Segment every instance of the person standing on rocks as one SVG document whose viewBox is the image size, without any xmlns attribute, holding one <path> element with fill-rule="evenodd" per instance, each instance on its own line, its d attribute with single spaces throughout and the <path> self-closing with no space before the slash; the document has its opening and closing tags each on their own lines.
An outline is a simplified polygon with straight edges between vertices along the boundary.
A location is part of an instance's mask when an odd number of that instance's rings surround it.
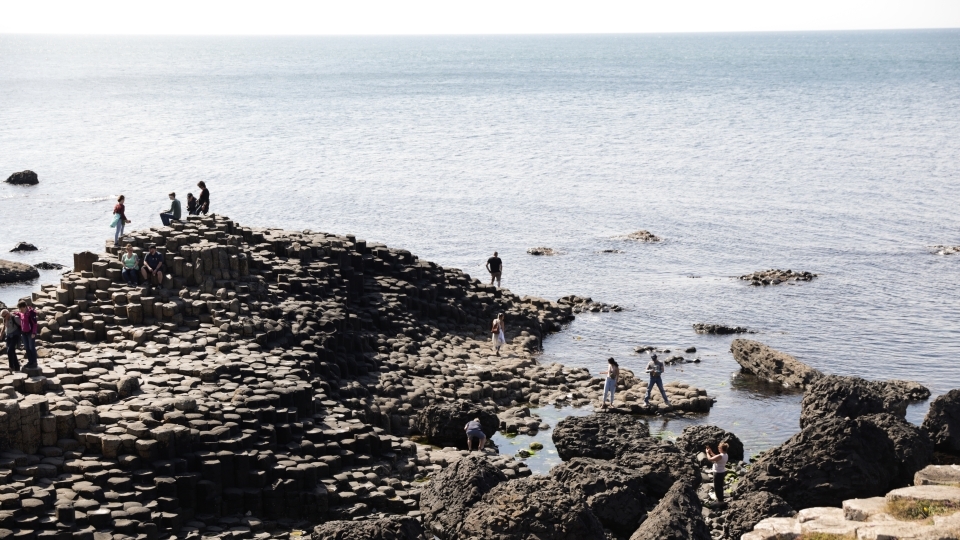
<svg viewBox="0 0 960 540">
<path fill-rule="evenodd" d="M 143 265 L 141 269 L 141 274 L 145 282 L 149 283 L 154 282 L 158 285 L 162 284 L 163 280 L 163 272 L 164 260 L 163 255 L 157 251 L 156 245 L 151 245 L 147 254 L 144 258 Z"/>
<path fill-rule="evenodd" d="M 491 331 L 492 335 L 493 347 L 494 347 L 496 356 L 500 356 L 500 349 L 503 344 L 505 344 L 504 325 L 504 314 L 500 313 L 497 318 L 492 321 Z"/>
<path fill-rule="evenodd" d="M 498 252 L 494 252 L 492 257 L 489 258 L 486 264 L 486 268 L 491 276 L 491 280 L 490 284 L 493 285 L 495 281 L 497 287 L 501 287 L 502 260 L 498 256 Z"/>
<path fill-rule="evenodd" d="M 719 453 L 714 453 L 710 445 L 705 448 L 707 459 L 713 463 L 714 489 L 715 495 L 719 503 L 724 503 L 724 482 L 726 474 L 725 466 L 729 460 L 727 452 L 729 445 L 725 442 L 721 442 L 718 446 Z"/>
<path fill-rule="evenodd" d="M 6 344 L 9 369 L 11 373 L 20 370 L 20 366 L 16 350 L 21 339 L 21 325 L 19 317 L 5 309 L 0 312 L 0 336 Z"/>
<path fill-rule="evenodd" d="M 125 248 L 125 252 L 121 256 L 121 262 L 123 267 L 122 276 L 127 285 L 134 287 L 139 284 L 138 274 L 139 272 L 139 260 L 138 256 L 133 250 L 133 245 L 128 243 Z"/>
<path fill-rule="evenodd" d="M 124 229 L 125 224 L 131 223 L 131 221 L 125 217 L 125 195 L 120 195 L 114 208 L 113 213 L 116 221 L 115 230 L 115 246 L 119 245 Z"/>
<path fill-rule="evenodd" d="M 180 220 L 181 216 L 181 203 L 176 199 L 175 192 L 171 192 L 169 195 L 171 202 L 170 208 L 166 211 L 161 213 L 160 216 L 162 222 L 164 226 L 169 226 L 172 220 Z"/>
<path fill-rule="evenodd" d="M 646 396 L 644 402 L 646 406 L 650 407 L 650 395 L 655 384 L 658 387 L 665 404 L 670 407 L 669 400 L 664 388 L 661 376 L 665 369 L 663 362 L 659 361 L 657 354 L 652 354 L 651 359 L 646 368 L 646 371 L 649 375 L 649 381 Z"/>
<path fill-rule="evenodd" d="M 209 209 L 210 202 L 209 197 L 209 192 L 204 181 L 200 181 L 197 185 L 201 190 L 200 196 L 197 201 L 197 214 L 201 214 L 205 215 L 208 213 Z"/>
<path fill-rule="evenodd" d="M 476 418 L 466 424 L 465 429 L 468 445 L 468 451 L 472 451 L 472 442 L 473 438 L 479 439 L 478 448 L 479 451 L 483 451 L 486 440 L 486 435 L 482 430 L 482 426 L 478 418 Z"/>
<path fill-rule="evenodd" d="M 610 405 L 613 406 L 616 389 L 619 376 L 619 367 L 614 358 L 608 358 L 608 369 L 606 372 L 602 372 L 601 375 L 606 375 L 601 405 L 601 409 L 607 409 L 607 395 L 609 392 L 610 398 Z"/>
<path fill-rule="evenodd" d="M 26 369 L 38 368 L 38 358 L 36 348 L 36 335 L 38 331 L 37 311 L 24 300 L 18 301 L 18 308 L 20 312 L 21 332 L 21 339 L 24 347 L 27 360 Z"/>
</svg>

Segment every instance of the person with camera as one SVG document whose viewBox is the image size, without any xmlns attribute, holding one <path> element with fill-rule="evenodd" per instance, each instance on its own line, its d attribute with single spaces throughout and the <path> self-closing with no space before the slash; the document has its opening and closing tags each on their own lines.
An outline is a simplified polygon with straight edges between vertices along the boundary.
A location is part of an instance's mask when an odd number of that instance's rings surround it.
<svg viewBox="0 0 960 540">
<path fill-rule="evenodd" d="M 725 442 L 720 442 L 718 446 L 719 453 L 715 453 L 709 445 L 705 449 L 707 459 L 713 463 L 713 476 L 714 490 L 718 503 L 724 503 L 724 482 L 726 474 L 725 466 L 729 458 L 727 452 L 729 445 Z"/>
<path fill-rule="evenodd" d="M 664 388 L 661 376 L 665 369 L 665 365 L 659 360 L 657 354 L 652 354 L 651 359 L 647 366 L 645 371 L 649 374 L 649 381 L 646 395 L 644 402 L 648 408 L 650 405 L 650 398 L 652 390 L 655 385 L 658 387 L 664 402 L 667 406 L 671 406 Z"/>
</svg>

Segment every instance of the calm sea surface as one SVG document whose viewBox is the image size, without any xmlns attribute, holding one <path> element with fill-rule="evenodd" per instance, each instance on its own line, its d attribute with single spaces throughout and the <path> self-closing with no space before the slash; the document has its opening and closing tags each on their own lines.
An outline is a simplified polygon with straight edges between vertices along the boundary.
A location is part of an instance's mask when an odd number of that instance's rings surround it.
<svg viewBox="0 0 960 540">
<path fill-rule="evenodd" d="M 0 176 L 31 168 L 41 176 L 39 187 L 0 186 L 0 251 L 22 240 L 37 244 L 41 251 L 4 259 L 70 263 L 73 251 L 98 248 L 107 236 L 114 197 L 123 192 L 134 228 L 157 224 L 171 189 L 184 198 L 200 179 L 209 183 L 214 210 L 246 224 L 349 233 L 411 250 L 422 257 L 481 276 L 483 261 L 496 249 L 505 261 L 503 285 L 518 293 L 554 298 L 573 293 L 625 306 L 624 313 L 582 316 L 565 331 L 548 339 L 543 360 L 600 369 L 608 355 L 637 371 L 647 358 L 631 354 L 635 345 L 697 346 L 702 363 L 670 368 L 666 377 L 706 387 L 719 401 L 705 420 L 738 433 L 752 453 L 779 443 L 798 430 L 799 396 L 761 389 L 737 376 L 727 337 L 697 336 L 690 324 L 703 321 L 749 326 L 761 332 L 754 337 L 829 373 L 919 380 L 938 394 L 960 386 L 960 256 L 935 256 L 927 246 L 960 242 L 960 31 L 531 37 L 323 38 L 133 38 L 0 36 Z M 731 277 L 773 267 L 816 272 L 821 278 L 801 285 L 753 288 Z M 634 244 L 614 237 L 645 228 L 667 239 L 660 245 Z M 531 246 L 552 246 L 563 254 L 545 259 L 524 253 Z M 0 300 L 10 303 L 30 287 L 0 288 Z M 653 426 L 677 434 L 685 423 L 676 421 Z M 921 420 L 926 404 L 911 408 L 910 420 Z M 45 272 L 41 282 L 56 281 L 56 272 Z"/>
</svg>

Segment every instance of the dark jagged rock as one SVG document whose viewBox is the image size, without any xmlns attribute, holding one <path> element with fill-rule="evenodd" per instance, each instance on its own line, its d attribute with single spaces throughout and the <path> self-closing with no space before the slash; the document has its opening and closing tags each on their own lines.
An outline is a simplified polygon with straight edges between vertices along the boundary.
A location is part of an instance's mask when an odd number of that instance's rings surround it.
<svg viewBox="0 0 960 540">
<path fill-rule="evenodd" d="M 731 352 L 744 371 L 767 381 L 789 387 L 805 388 L 824 375 L 821 372 L 799 361 L 794 357 L 771 348 L 757 341 L 742 339 L 735 339 L 731 345 Z"/>
<path fill-rule="evenodd" d="M 623 465 L 617 462 L 587 458 L 574 458 L 551 469 L 551 476 L 559 483 L 572 492 L 582 492 L 586 497 L 586 503 L 604 526 L 622 536 L 628 536 L 635 530 L 645 515 L 645 508 L 657 500 L 649 495 L 646 485 L 644 471 Z"/>
<path fill-rule="evenodd" d="M 630 536 L 630 540 L 711 540 L 710 531 L 703 519 L 701 503 L 697 496 L 694 483 L 681 481 L 676 483 L 653 510 L 649 514 L 646 519 L 634 533 Z"/>
<path fill-rule="evenodd" d="M 522 479 L 512 480 L 499 484 L 472 507 L 464 520 L 462 538 L 489 540 L 525 540 L 535 538 L 539 540 L 606 540 L 601 523 L 586 504 L 584 494 L 575 490 L 569 491 L 552 479 L 541 477 L 529 477 Z"/>
<path fill-rule="evenodd" d="M 694 323 L 693 327 L 696 333 L 701 334 L 726 335 L 728 334 L 751 333 L 757 333 L 745 327 L 733 326 L 729 326 L 720 324 L 700 323 Z"/>
<path fill-rule="evenodd" d="M 818 275 L 808 272 L 796 272 L 789 270 L 769 269 L 771 270 L 759 271 L 738 277 L 741 280 L 749 281 L 753 286 L 770 285 L 777 285 L 782 283 L 804 281 L 808 282 L 813 280 Z"/>
<path fill-rule="evenodd" d="M 600 459 L 612 459 L 634 448 L 638 441 L 649 438 L 649 427 L 643 419 L 626 414 L 610 413 L 596 413 L 581 417 L 571 416 L 559 421 L 552 434 L 552 439 L 556 446 L 560 458 L 566 461 L 575 457 L 588 457 Z"/>
<path fill-rule="evenodd" d="M 960 389 L 954 389 L 936 398 L 931 404 L 928 412 L 922 424 L 922 428 L 930 437 L 937 451 L 956 455 L 960 455 Z"/>
<path fill-rule="evenodd" d="M 507 479 L 503 472 L 491 464 L 485 455 L 474 454 L 458 460 L 436 475 L 426 485 L 420 497 L 420 507 L 425 525 L 434 534 L 444 540 L 455 540 L 462 537 L 461 527 L 470 508 L 492 489 Z"/>
<path fill-rule="evenodd" d="M 846 499 L 880 496 L 895 488 L 904 486 L 918 469 L 928 464 L 933 452 L 928 437 L 917 428 L 893 415 L 883 414 L 852 419 L 841 417 L 828 417 L 811 424 L 780 446 L 764 453 L 740 480 L 736 489 L 737 495 L 754 491 L 767 491 L 780 496 L 796 510 L 817 506 L 838 506 Z"/>
<path fill-rule="evenodd" d="M 475 404 L 462 400 L 452 402 L 435 404 L 426 407 L 419 412 L 416 418 L 416 428 L 430 443 L 439 446 L 450 446 L 464 449 L 468 448 L 464 427 L 470 421 L 479 418 L 482 428 L 488 439 L 492 438 L 499 426 L 499 420 L 496 415 Z"/>
<path fill-rule="evenodd" d="M 39 273 L 36 268 L 26 264 L 10 261 L 0 260 L 0 284 L 5 283 L 14 283 L 26 281 L 39 278 Z"/>
<path fill-rule="evenodd" d="M 885 384 L 889 387 L 887 391 L 889 393 L 901 396 L 906 400 L 916 402 L 927 400 L 931 395 L 930 390 L 924 386 L 914 381 L 898 380 L 885 381 Z"/>
<path fill-rule="evenodd" d="M 638 241 L 643 242 L 654 243 L 662 241 L 663 239 L 646 230 L 639 230 L 624 236 L 625 239 Z"/>
<path fill-rule="evenodd" d="M 42 263 L 35 264 L 34 267 L 41 270 L 59 270 L 64 268 L 64 266 L 60 264 L 56 263 L 46 262 L 40 262 Z"/>
<path fill-rule="evenodd" d="M 14 252 L 36 251 L 39 249 L 32 244 L 25 242 L 19 242 L 9 251 Z"/>
<path fill-rule="evenodd" d="M 393 516 L 374 520 L 352 521 L 331 521 L 316 527 L 311 534 L 311 540 L 425 540 L 429 539 L 420 523 L 415 518 L 405 516 L 401 517 Z"/>
<path fill-rule="evenodd" d="M 765 491 L 745 493 L 742 497 L 732 499 L 729 503 L 728 509 L 724 514 L 724 530 L 727 538 L 734 539 L 739 539 L 745 534 L 752 531 L 755 525 L 762 520 L 771 517 L 790 517 L 796 514 L 795 510 L 779 496 Z"/>
<path fill-rule="evenodd" d="M 654 499 L 661 499 L 677 481 L 689 482 L 695 485 L 699 485 L 701 480 L 700 470 L 693 456 L 682 452 L 672 443 L 652 438 L 640 439 L 631 451 L 624 453 L 616 459 L 617 463 L 625 466 L 641 477 L 646 488 L 647 494 Z"/>
<path fill-rule="evenodd" d="M 552 248 L 546 247 L 535 247 L 527 249 L 527 253 L 532 255 L 539 256 L 551 256 L 560 254 Z"/>
<path fill-rule="evenodd" d="M 592 313 L 613 311 L 618 313 L 624 309 L 620 306 L 615 304 L 608 304 L 594 301 L 588 297 L 582 297 L 575 295 L 570 295 L 562 297 L 558 300 L 558 304 L 569 306 L 573 313 L 593 312 Z"/>
<path fill-rule="evenodd" d="M 728 452 L 729 462 L 744 461 L 744 446 L 737 436 L 718 427 L 709 425 L 695 425 L 686 427 L 676 441 L 676 445 L 683 451 L 695 455 L 703 451 L 708 445 L 716 451 L 719 442 L 725 442 L 729 444 Z"/>
<path fill-rule="evenodd" d="M 38 175 L 34 172 L 30 170 L 25 170 L 23 171 L 14 173 L 7 178 L 5 182 L 9 184 L 18 185 L 35 185 L 39 183 Z"/>
<path fill-rule="evenodd" d="M 856 418 L 861 416 L 887 412 L 903 418 L 906 414 L 907 401 L 896 389 L 883 382 L 870 381 L 855 377 L 829 375 L 820 378 L 809 387 L 802 400 L 800 423 L 801 428 L 820 421 L 827 417 L 841 417 Z"/>
</svg>

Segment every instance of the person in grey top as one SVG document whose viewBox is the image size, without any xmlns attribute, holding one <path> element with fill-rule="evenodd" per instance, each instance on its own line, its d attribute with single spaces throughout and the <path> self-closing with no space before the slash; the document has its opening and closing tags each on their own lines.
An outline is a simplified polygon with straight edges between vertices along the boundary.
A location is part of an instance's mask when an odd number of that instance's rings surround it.
<svg viewBox="0 0 960 540">
<path fill-rule="evenodd" d="M 655 384 L 658 387 L 665 404 L 670 406 L 669 400 L 664 388 L 661 376 L 665 368 L 663 362 L 659 361 L 657 354 L 652 354 L 651 359 L 646 368 L 646 371 L 649 375 L 649 382 L 645 399 L 644 401 L 646 406 L 650 406 L 650 395 Z"/>
<path fill-rule="evenodd" d="M 475 438 L 479 439 L 478 448 L 479 451 L 483 451 L 486 440 L 486 436 L 482 429 L 482 427 L 478 417 L 476 418 L 466 424 L 464 428 L 467 436 L 468 447 L 468 451 L 472 451 L 472 439 Z"/>
<path fill-rule="evenodd" d="M 172 220 L 180 220 L 181 216 L 181 204 L 175 197 L 175 192 L 171 192 L 169 195 L 171 202 L 170 208 L 166 211 L 160 214 L 161 219 L 164 226 L 169 226 Z"/>
</svg>

